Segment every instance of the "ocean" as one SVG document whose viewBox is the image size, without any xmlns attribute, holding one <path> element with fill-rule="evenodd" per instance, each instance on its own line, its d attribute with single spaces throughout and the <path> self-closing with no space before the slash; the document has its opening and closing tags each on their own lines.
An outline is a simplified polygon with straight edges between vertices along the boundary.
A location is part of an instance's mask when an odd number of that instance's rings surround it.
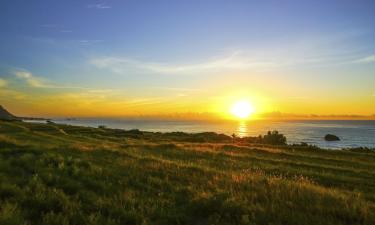
<svg viewBox="0 0 375 225">
<path fill-rule="evenodd" d="M 270 130 L 277 130 L 286 136 L 289 144 L 305 142 L 322 148 L 335 149 L 361 147 L 366 147 L 375 148 L 375 120 L 326 120 L 276 121 L 257 121 L 237 122 L 233 121 L 217 122 L 189 121 L 172 121 L 150 120 L 120 119 L 84 119 L 78 118 L 76 119 L 54 119 L 53 122 L 65 124 L 95 127 L 103 124 L 109 128 L 132 129 L 137 129 L 145 131 L 151 131 L 168 132 L 179 131 L 192 133 L 201 132 L 210 132 L 223 133 L 229 135 L 234 133 L 240 137 L 247 136 L 257 136 L 265 133 Z M 329 133 L 336 135 L 341 139 L 340 141 L 328 142 L 324 140 L 324 136 Z"/>
</svg>

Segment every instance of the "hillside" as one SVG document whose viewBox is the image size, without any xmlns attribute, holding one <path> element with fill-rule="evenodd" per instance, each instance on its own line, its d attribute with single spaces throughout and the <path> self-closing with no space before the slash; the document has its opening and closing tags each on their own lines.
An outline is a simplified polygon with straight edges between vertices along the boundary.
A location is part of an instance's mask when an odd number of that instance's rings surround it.
<svg viewBox="0 0 375 225">
<path fill-rule="evenodd" d="M 0 224 L 55 224 L 130 224 L 175 225 L 273 224 L 293 225 L 312 224 L 375 224 L 375 152 L 362 150 L 354 151 L 331 151 L 305 146 L 277 146 L 256 144 L 234 143 L 211 133 L 196 135 L 177 133 L 159 133 L 90 128 L 52 124 L 42 124 L 0 121 Z"/>
<path fill-rule="evenodd" d="M 8 112 L 4 107 L 0 105 L 0 120 L 12 120 L 17 119 L 17 117 Z"/>
</svg>

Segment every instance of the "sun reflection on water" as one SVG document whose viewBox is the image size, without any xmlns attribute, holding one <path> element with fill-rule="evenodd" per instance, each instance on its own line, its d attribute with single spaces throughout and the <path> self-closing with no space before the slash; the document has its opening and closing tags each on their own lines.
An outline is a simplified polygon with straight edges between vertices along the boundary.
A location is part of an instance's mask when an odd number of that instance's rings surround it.
<svg viewBox="0 0 375 225">
<path fill-rule="evenodd" d="M 239 137 L 243 137 L 247 136 L 248 132 L 248 129 L 246 121 L 240 121 L 237 129 L 237 134 Z"/>
</svg>

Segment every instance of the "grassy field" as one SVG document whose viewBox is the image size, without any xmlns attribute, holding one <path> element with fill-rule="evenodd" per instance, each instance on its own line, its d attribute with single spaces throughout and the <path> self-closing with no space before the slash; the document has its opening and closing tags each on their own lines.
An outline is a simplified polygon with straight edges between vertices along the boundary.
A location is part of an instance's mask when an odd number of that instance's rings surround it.
<svg viewBox="0 0 375 225">
<path fill-rule="evenodd" d="M 187 224 L 196 225 L 223 224 L 293 224 L 297 225 L 310 224 L 314 225 L 323 224 L 375 224 L 375 152 L 367 151 L 343 151 L 323 150 L 307 146 L 277 146 L 256 144 L 234 143 L 226 137 L 211 133 L 192 135 L 177 133 L 168 134 L 79 127 L 51 124 L 37 124 L 0 121 L 0 224 L 40 224 L 44 225 L 75 224 L 146 224 L 159 225 Z"/>
</svg>

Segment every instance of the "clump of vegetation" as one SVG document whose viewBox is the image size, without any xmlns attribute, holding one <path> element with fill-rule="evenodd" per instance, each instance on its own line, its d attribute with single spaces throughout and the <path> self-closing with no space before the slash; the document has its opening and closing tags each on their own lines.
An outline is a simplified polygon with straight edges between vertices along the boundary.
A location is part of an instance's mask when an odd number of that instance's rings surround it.
<svg viewBox="0 0 375 225">
<path fill-rule="evenodd" d="M 277 131 L 268 131 L 268 133 L 262 137 L 263 136 L 260 136 L 261 142 L 265 144 L 280 145 L 286 145 L 286 142 L 287 140 L 285 136 Z"/>
<path fill-rule="evenodd" d="M 303 149 L 316 150 L 320 150 L 320 148 L 318 146 L 310 144 L 305 142 L 302 142 L 298 144 L 296 143 L 294 143 L 288 146 L 289 147 L 293 147 L 295 149 Z"/>
<path fill-rule="evenodd" d="M 255 143 L 273 145 L 285 145 L 287 144 L 287 140 L 285 136 L 277 131 L 268 131 L 266 135 L 260 135 L 257 137 L 250 137 L 236 138 L 237 142 L 244 143 Z"/>
<path fill-rule="evenodd" d="M 365 152 L 370 153 L 375 152 L 375 148 L 361 147 L 356 147 L 354 148 L 345 148 L 344 150 L 355 152 L 362 152 L 367 153 Z"/>
<path fill-rule="evenodd" d="M 356 224 L 371 225 L 375 223 L 375 152 L 337 151 L 321 150 L 311 151 L 303 146 L 292 146 L 274 147 L 257 143 L 240 143 L 232 144 L 231 138 L 211 133 L 203 133 L 192 137 L 205 137 L 209 142 L 187 142 L 186 138 L 191 134 L 179 133 L 158 133 L 82 127 L 53 124 L 35 124 L 19 122 L 0 122 L 0 224 L 47 225 L 92 224 L 167 225 L 210 224 L 222 225 L 233 224 L 283 224 L 288 225 L 311 224 L 322 224 L 343 225 Z M 270 132 L 272 137 L 279 137 L 276 142 L 271 137 L 270 143 L 279 143 L 280 134 Z M 67 134 L 63 134 L 57 130 L 63 130 Z"/>
</svg>

